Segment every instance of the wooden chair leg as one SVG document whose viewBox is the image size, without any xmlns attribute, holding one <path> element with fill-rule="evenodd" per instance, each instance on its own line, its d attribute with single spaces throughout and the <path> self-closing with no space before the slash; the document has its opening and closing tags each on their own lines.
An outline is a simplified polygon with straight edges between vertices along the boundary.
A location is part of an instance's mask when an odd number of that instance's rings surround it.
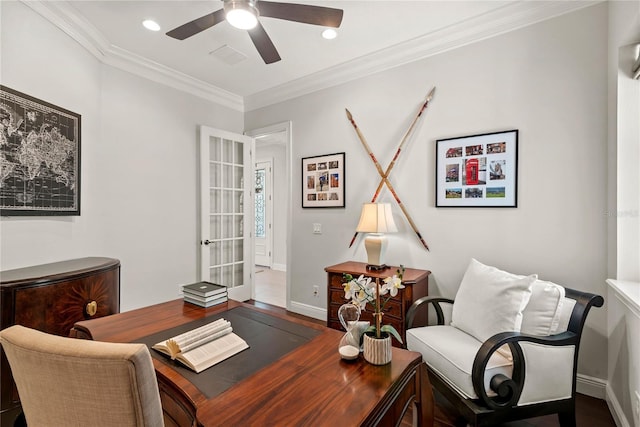
<svg viewBox="0 0 640 427">
<path fill-rule="evenodd" d="M 575 407 L 572 410 L 558 413 L 559 422 L 561 427 L 576 427 Z"/>
</svg>

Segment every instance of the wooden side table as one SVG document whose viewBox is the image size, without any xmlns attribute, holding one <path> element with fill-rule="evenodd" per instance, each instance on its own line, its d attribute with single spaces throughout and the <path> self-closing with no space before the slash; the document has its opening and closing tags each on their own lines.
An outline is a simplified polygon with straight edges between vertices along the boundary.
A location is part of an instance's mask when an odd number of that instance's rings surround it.
<svg viewBox="0 0 640 427">
<path fill-rule="evenodd" d="M 383 324 L 391 324 L 399 333 L 406 344 L 406 313 L 413 302 L 422 297 L 428 295 L 428 279 L 431 272 L 427 270 L 414 269 L 405 267 L 403 282 L 405 288 L 400 290 L 397 295 L 390 300 L 384 310 Z M 327 326 L 334 329 L 343 330 L 337 315 L 339 307 L 348 301 L 344 298 L 343 279 L 343 274 L 348 273 L 355 277 L 362 275 L 367 277 L 384 279 L 395 274 L 399 266 L 391 266 L 387 269 L 379 271 L 366 270 L 366 263 L 350 261 L 324 268 L 328 275 L 327 292 L 328 297 L 327 306 Z M 361 320 L 373 323 L 372 310 L 371 306 L 367 305 L 366 310 L 361 313 Z M 420 317 L 416 316 L 416 322 L 426 322 L 427 313 L 425 309 Z M 394 339 L 393 344 L 398 347 L 403 347 Z"/>
</svg>

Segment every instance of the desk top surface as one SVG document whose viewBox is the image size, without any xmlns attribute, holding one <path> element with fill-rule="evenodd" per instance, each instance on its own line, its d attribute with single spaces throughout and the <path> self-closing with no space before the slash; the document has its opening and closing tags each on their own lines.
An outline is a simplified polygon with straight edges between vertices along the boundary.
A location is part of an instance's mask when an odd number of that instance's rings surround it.
<svg viewBox="0 0 640 427">
<path fill-rule="evenodd" d="M 156 373 L 180 389 L 191 401 L 197 409 L 197 418 L 202 425 L 313 425 L 320 420 L 326 425 L 362 425 L 383 406 L 395 384 L 421 363 L 421 354 L 394 348 L 392 363 L 382 366 L 373 366 L 360 358 L 352 362 L 343 361 L 336 350 L 343 333 L 308 321 L 233 301 L 206 309 L 184 303 L 181 299 L 93 320 L 78 322 L 75 328 L 97 340 L 111 342 L 135 342 L 146 336 L 206 317 L 213 316 L 231 308 L 242 306 L 319 330 L 319 335 L 219 395 L 208 398 L 193 384 L 169 365 L 154 359 Z"/>
</svg>

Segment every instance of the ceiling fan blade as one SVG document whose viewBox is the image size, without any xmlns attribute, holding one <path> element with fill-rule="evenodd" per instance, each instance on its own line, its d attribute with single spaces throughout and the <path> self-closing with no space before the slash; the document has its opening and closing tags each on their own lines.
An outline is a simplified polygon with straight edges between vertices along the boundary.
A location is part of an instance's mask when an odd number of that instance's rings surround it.
<svg viewBox="0 0 640 427">
<path fill-rule="evenodd" d="M 269 64 L 282 60 L 273 43 L 260 22 L 259 21 L 256 27 L 248 31 L 252 41 L 265 63 Z"/>
<path fill-rule="evenodd" d="M 225 13 L 223 8 L 217 11 L 201 17 L 178 27 L 166 33 L 166 35 L 179 40 L 183 40 L 209 28 L 225 20 Z"/>
<path fill-rule="evenodd" d="M 281 19 L 310 24 L 338 28 L 341 24 L 344 10 L 319 6 L 265 1 L 259 0 L 256 6 L 261 16 Z"/>
</svg>

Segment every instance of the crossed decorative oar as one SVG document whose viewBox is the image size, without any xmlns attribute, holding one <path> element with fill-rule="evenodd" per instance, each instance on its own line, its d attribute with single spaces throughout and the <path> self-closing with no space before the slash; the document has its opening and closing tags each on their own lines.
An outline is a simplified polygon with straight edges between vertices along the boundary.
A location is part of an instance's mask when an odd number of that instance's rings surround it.
<svg viewBox="0 0 640 427">
<path fill-rule="evenodd" d="M 391 193 L 401 209 L 410 225 L 425 249 L 429 250 L 428 246 L 422 236 L 408 212 L 398 196 L 388 178 L 404 145 L 417 122 L 433 97 L 435 92 L 435 86 L 429 93 L 409 128 L 404 135 L 400 143 L 392 160 L 384 172 L 381 166 L 355 122 L 352 115 L 347 108 L 345 108 L 348 119 L 354 128 L 357 134 L 359 139 L 373 162 L 381 178 L 377 188 L 372 198 L 371 203 L 375 203 L 380 193 L 382 188 L 385 184 Z M 349 245 L 351 248 L 359 232 L 356 231 Z"/>
</svg>

